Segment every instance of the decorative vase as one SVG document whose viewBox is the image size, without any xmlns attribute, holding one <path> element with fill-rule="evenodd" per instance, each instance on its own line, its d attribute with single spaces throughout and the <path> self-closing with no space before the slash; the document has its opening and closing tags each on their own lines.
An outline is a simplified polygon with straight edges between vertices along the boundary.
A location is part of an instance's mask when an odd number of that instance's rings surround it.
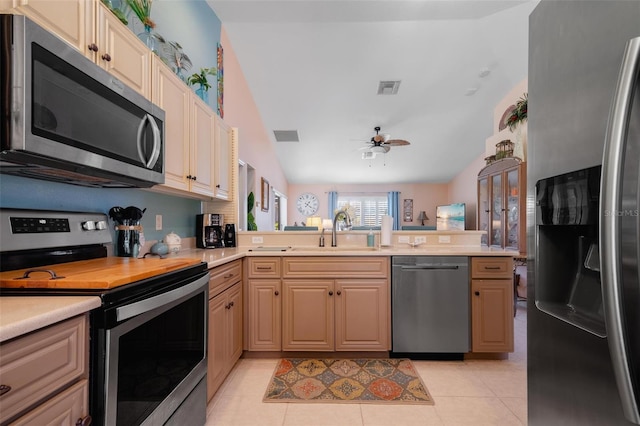
<svg viewBox="0 0 640 426">
<path fill-rule="evenodd" d="M 154 35 L 150 32 L 152 31 L 152 27 L 148 25 L 144 25 L 144 30 L 142 33 L 138 34 L 138 37 L 152 52 L 157 54 L 156 43 L 156 41 Z"/>
<path fill-rule="evenodd" d="M 200 86 L 195 92 L 199 98 L 200 97 L 205 103 L 208 103 L 208 92 L 201 84 Z"/>
</svg>

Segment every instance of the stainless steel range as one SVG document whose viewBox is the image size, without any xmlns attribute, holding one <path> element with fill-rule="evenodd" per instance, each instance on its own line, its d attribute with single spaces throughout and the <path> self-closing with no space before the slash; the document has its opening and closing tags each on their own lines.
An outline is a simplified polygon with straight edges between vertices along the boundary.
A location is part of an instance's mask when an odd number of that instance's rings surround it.
<svg viewBox="0 0 640 426">
<path fill-rule="evenodd" d="M 100 213 L 63 212 L 2 209 L 0 213 L 1 253 L 0 296 L 54 295 L 95 295 L 101 298 L 103 306 L 90 312 L 90 412 L 94 424 L 115 425 L 160 425 L 164 424 L 201 425 L 206 422 L 207 312 L 209 274 L 206 264 L 196 259 L 182 259 L 174 256 L 137 259 L 107 257 L 107 246 L 113 243 L 107 217 Z"/>
</svg>

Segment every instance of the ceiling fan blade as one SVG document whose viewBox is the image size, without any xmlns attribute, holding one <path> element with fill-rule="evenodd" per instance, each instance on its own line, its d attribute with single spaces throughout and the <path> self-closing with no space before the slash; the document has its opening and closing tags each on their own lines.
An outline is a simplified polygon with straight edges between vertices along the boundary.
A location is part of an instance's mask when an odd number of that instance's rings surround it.
<svg viewBox="0 0 640 426">
<path fill-rule="evenodd" d="M 410 143 L 408 141 L 400 139 L 391 139 L 384 142 L 385 145 L 394 146 L 401 146 L 410 145 Z"/>
</svg>

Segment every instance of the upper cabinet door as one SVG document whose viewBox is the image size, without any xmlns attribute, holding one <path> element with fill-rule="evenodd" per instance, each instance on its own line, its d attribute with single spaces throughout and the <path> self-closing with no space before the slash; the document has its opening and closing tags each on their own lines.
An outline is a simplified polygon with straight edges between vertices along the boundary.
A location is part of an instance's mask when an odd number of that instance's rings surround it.
<svg viewBox="0 0 640 426">
<path fill-rule="evenodd" d="M 220 199 L 229 200 L 231 196 L 231 186 L 232 138 L 232 129 L 220 118 L 216 116 L 215 160 L 215 184 L 214 197 Z"/>
<path fill-rule="evenodd" d="M 488 240 L 490 233 L 490 226 L 489 215 L 490 211 L 489 188 L 489 181 L 486 177 L 478 180 L 478 219 L 477 217 L 478 230 L 486 231 L 486 233 L 481 236 L 481 244 L 488 245 Z"/>
<path fill-rule="evenodd" d="M 152 102 L 157 105 L 165 111 L 165 185 L 172 188 L 186 191 L 190 189 L 191 180 L 188 179 L 190 163 L 189 124 L 189 112 L 191 91 L 180 78 L 158 58 L 154 56 L 152 63 L 153 76 Z"/>
<path fill-rule="evenodd" d="M 191 126 L 191 170 L 192 178 L 191 188 L 192 192 L 211 197 L 214 195 L 214 179 L 213 168 L 214 154 L 215 120 L 215 114 L 198 96 L 192 95 Z"/>
<path fill-rule="evenodd" d="M 150 73 L 151 53 L 147 46 L 143 43 L 125 26 L 118 19 L 112 12 L 101 4 L 97 6 L 96 27 L 98 51 L 96 57 L 96 63 L 108 71 L 124 83 L 147 98 L 151 98 L 150 81 L 151 71 Z"/>
<path fill-rule="evenodd" d="M 43 27 L 54 33 L 80 51 L 86 55 L 89 51 L 88 47 L 94 40 L 94 16 L 96 5 L 96 0 L 14 0 L 0 2 L 0 9 L 5 10 L 4 6 L 13 7 Z"/>
</svg>

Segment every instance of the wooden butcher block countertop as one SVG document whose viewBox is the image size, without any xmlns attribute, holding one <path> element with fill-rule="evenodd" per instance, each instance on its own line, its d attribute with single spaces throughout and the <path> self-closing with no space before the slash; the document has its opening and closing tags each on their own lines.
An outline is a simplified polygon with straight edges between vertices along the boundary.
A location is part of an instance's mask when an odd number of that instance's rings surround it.
<svg viewBox="0 0 640 426">
<path fill-rule="evenodd" d="M 4 288 L 25 288 L 92 289 L 111 289 L 119 286 L 198 264 L 202 261 L 197 258 L 182 257 L 150 258 L 143 259 L 119 257 L 108 257 L 104 258 L 72 262 L 40 267 L 0 272 L 0 286 Z M 23 276 L 25 272 L 34 269 L 44 272 L 31 272 L 28 279 L 15 279 Z M 43 270 L 53 271 L 59 279 L 51 279 L 51 274 Z"/>
</svg>

